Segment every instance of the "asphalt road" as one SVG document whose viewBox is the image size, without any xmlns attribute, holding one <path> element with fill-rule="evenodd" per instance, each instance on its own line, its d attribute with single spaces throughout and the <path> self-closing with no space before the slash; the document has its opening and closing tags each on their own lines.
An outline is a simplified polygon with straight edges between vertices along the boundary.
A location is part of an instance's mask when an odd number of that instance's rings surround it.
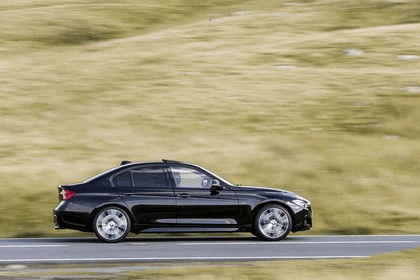
<svg viewBox="0 0 420 280">
<path fill-rule="evenodd" d="M 26 239 L 0 239 L 0 265 L 11 264 L 48 263 L 94 263 L 151 262 L 192 261 L 243 261 L 266 260 L 295 259 L 315 259 L 358 258 L 367 257 L 377 254 L 420 247 L 420 235 L 388 236 L 291 236 L 281 242 L 265 242 L 252 237 L 237 236 L 233 235 L 219 237 L 164 237 L 142 238 L 139 234 L 139 238 L 127 238 L 124 242 L 113 244 L 103 243 L 95 238 Z"/>
</svg>

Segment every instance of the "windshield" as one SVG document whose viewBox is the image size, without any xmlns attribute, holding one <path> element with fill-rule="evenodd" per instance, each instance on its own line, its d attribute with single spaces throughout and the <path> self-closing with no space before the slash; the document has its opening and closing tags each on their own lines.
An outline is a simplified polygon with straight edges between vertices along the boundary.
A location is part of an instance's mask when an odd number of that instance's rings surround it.
<svg viewBox="0 0 420 280">
<path fill-rule="evenodd" d="M 200 166 L 199 167 L 207 172 L 211 175 L 213 176 L 220 181 L 224 182 L 229 185 L 233 186 L 235 185 L 221 177 L 206 169 Z"/>
</svg>

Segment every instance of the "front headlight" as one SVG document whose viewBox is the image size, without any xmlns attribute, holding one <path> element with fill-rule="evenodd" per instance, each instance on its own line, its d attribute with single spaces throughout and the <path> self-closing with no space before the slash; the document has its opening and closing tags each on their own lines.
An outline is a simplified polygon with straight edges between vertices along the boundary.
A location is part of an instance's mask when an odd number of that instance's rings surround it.
<svg viewBox="0 0 420 280">
<path fill-rule="evenodd" d="M 295 204 L 301 207 L 306 209 L 309 208 L 310 204 L 310 202 L 308 201 L 303 200 L 299 199 L 294 199 L 296 200 L 291 201 Z"/>
</svg>

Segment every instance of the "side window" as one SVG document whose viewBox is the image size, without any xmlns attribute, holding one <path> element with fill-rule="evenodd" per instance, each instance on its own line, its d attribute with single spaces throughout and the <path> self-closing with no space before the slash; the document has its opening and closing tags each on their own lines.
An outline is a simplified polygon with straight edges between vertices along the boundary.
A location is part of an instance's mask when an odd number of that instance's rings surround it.
<svg viewBox="0 0 420 280">
<path fill-rule="evenodd" d="M 115 187 L 132 187 L 133 185 L 131 180 L 130 171 L 127 171 L 123 173 L 119 175 L 118 175 L 112 179 L 113 183 Z"/>
<path fill-rule="evenodd" d="M 134 187 L 141 188 L 166 188 L 167 186 L 165 176 L 163 169 L 159 167 L 160 168 L 144 168 L 133 170 L 130 171 Z"/>
<path fill-rule="evenodd" d="M 193 169 L 185 167 L 172 167 L 171 169 L 174 180 L 177 188 L 200 188 L 209 189 L 211 185 L 211 178 L 205 174 Z"/>
<path fill-rule="evenodd" d="M 117 187 L 126 187 L 147 188 L 167 188 L 168 186 L 165 178 L 165 174 L 162 168 L 158 167 L 144 167 L 146 168 L 141 168 L 129 170 L 121 174 L 120 174 L 113 178 L 113 184 Z"/>
</svg>

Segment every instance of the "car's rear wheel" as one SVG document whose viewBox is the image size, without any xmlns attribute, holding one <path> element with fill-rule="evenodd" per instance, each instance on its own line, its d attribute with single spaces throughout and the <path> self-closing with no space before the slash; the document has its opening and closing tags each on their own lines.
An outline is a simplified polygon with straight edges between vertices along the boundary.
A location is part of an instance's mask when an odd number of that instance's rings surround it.
<svg viewBox="0 0 420 280">
<path fill-rule="evenodd" d="M 125 211 L 120 208 L 111 206 L 101 209 L 95 216 L 93 223 L 93 228 L 95 233 L 97 237 L 103 241 L 112 243 L 121 241 L 127 236 L 130 231 L 131 227 L 131 222 L 129 217 Z"/>
<path fill-rule="evenodd" d="M 281 240 L 285 238 L 289 233 L 292 227 L 292 219 L 290 214 L 287 209 L 279 205 L 274 204 L 270 204 L 263 207 L 259 210 L 255 218 L 254 224 L 254 228 L 256 232 L 258 237 L 264 240 L 273 241 Z"/>
</svg>

